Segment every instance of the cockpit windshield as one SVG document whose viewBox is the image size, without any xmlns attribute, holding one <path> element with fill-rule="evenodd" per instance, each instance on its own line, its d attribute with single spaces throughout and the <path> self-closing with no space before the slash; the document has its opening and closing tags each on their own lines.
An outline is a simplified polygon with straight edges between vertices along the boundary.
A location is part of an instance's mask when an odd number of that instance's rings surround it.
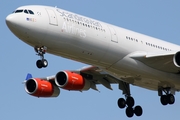
<svg viewBox="0 0 180 120">
<path fill-rule="evenodd" d="M 22 10 L 23 9 L 19 9 L 13 12 L 16 13 L 22 13 L 23 12 L 27 14 L 31 14 L 34 15 L 34 12 L 31 10 L 26 10 L 28 9 Z"/>
<path fill-rule="evenodd" d="M 16 10 L 15 13 L 19 13 L 23 12 L 23 10 Z"/>
<path fill-rule="evenodd" d="M 28 10 L 30 14 L 34 14 L 35 13 L 31 10 Z"/>
<path fill-rule="evenodd" d="M 24 13 L 28 14 L 30 13 L 26 10 L 24 10 Z"/>
</svg>

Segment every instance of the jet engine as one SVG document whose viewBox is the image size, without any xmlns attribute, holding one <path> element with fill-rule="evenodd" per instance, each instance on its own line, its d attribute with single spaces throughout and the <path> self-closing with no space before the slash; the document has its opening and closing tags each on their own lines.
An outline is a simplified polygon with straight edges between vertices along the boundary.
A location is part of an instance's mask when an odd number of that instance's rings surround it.
<svg viewBox="0 0 180 120">
<path fill-rule="evenodd" d="M 55 82 L 57 86 L 67 90 L 80 90 L 78 91 L 89 90 L 90 88 L 90 82 L 84 78 L 83 79 L 82 75 L 69 71 L 61 71 L 57 73 L 55 77 Z"/>
<path fill-rule="evenodd" d="M 174 63 L 177 67 L 180 67 L 180 51 L 178 52 L 174 55 L 173 61 Z"/>
<path fill-rule="evenodd" d="M 32 78 L 28 80 L 27 80 L 25 84 L 25 91 L 29 94 L 33 96 L 40 97 L 56 97 L 60 94 L 60 90 L 56 85 L 55 87 L 54 83 L 49 81 L 43 80 L 39 78 Z"/>
</svg>

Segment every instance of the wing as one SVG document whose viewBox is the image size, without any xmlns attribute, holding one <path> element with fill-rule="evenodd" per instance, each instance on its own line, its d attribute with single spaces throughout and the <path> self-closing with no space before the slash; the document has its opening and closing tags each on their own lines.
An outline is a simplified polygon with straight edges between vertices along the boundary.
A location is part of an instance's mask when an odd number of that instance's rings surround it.
<svg viewBox="0 0 180 120">
<path fill-rule="evenodd" d="M 111 90 L 112 90 L 111 83 L 120 83 L 120 80 L 112 76 L 104 71 L 98 67 L 92 66 L 87 66 L 89 67 L 85 67 L 79 70 L 80 73 L 79 74 L 83 76 L 83 77 L 91 82 L 91 88 L 95 90 L 99 90 L 96 88 L 96 84 L 101 84 L 105 87 Z M 75 71 L 73 72 L 77 72 L 79 71 Z"/>
<path fill-rule="evenodd" d="M 80 75 L 91 83 L 91 87 L 89 87 L 95 90 L 99 91 L 96 86 L 97 84 L 101 84 L 105 87 L 111 90 L 112 90 L 111 84 L 117 84 L 121 85 L 119 86 L 122 91 L 123 89 L 124 82 L 121 80 L 113 76 L 108 73 L 107 73 L 98 67 L 94 66 L 87 66 L 80 69 L 76 70 L 68 70 L 68 71 L 79 74 Z M 56 75 L 52 75 L 54 76 L 43 77 L 39 78 L 42 80 L 51 81 L 55 81 L 55 79 Z"/>
<path fill-rule="evenodd" d="M 105 87 L 111 90 L 112 90 L 111 84 L 117 84 L 119 85 L 119 89 L 122 90 L 123 95 L 124 94 L 130 94 L 129 84 L 123 81 L 125 81 L 129 79 L 134 79 L 133 77 L 129 77 L 121 79 L 119 78 L 117 78 L 106 72 L 98 67 L 94 66 L 87 66 L 89 67 L 85 67 L 80 70 L 76 71 L 73 72 L 77 72 L 80 71 L 80 73 L 82 76 L 90 81 L 91 81 L 91 88 L 95 90 L 100 91 L 96 88 L 96 84 L 101 84 Z"/>
<path fill-rule="evenodd" d="M 155 53 L 139 52 L 132 53 L 130 56 L 132 58 L 140 61 L 148 66 L 149 66 L 155 69 L 167 72 L 176 73 L 180 73 L 180 52 L 174 51 L 169 51 L 171 52 Z"/>
</svg>

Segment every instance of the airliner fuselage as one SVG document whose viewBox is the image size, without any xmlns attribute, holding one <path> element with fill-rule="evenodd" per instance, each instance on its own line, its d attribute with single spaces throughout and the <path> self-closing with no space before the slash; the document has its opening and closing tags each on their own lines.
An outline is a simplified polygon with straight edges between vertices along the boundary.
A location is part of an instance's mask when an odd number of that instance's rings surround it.
<svg viewBox="0 0 180 120">
<path fill-rule="evenodd" d="M 141 87 L 153 90 L 159 90 L 159 88 L 169 88 L 173 91 L 180 91 L 180 81 L 179 70 L 178 53 L 180 50 L 180 46 L 158 39 L 138 33 L 119 27 L 109 24 L 90 18 L 54 7 L 42 6 L 23 6 L 16 9 L 13 13 L 9 15 L 6 19 L 7 24 L 11 31 L 20 39 L 33 47 L 38 47 L 43 46 L 47 47 L 47 51 L 48 53 L 74 60 L 88 64 L 99 67 L 103 71 L 120 80 L 121 81 Z"/>
</svg>

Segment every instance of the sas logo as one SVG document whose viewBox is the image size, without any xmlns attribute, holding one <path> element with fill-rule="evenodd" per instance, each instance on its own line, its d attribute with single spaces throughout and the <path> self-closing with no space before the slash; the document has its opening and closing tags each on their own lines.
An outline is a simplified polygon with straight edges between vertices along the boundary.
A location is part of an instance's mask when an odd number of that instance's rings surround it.
<svg viewBox="0 0 180 120">
<path fill-rule="evenodd" d="M 26 20 L 32 22 L 36 22 L 36 19 L 34 18 L 26 18 Z"/>
</svg>

